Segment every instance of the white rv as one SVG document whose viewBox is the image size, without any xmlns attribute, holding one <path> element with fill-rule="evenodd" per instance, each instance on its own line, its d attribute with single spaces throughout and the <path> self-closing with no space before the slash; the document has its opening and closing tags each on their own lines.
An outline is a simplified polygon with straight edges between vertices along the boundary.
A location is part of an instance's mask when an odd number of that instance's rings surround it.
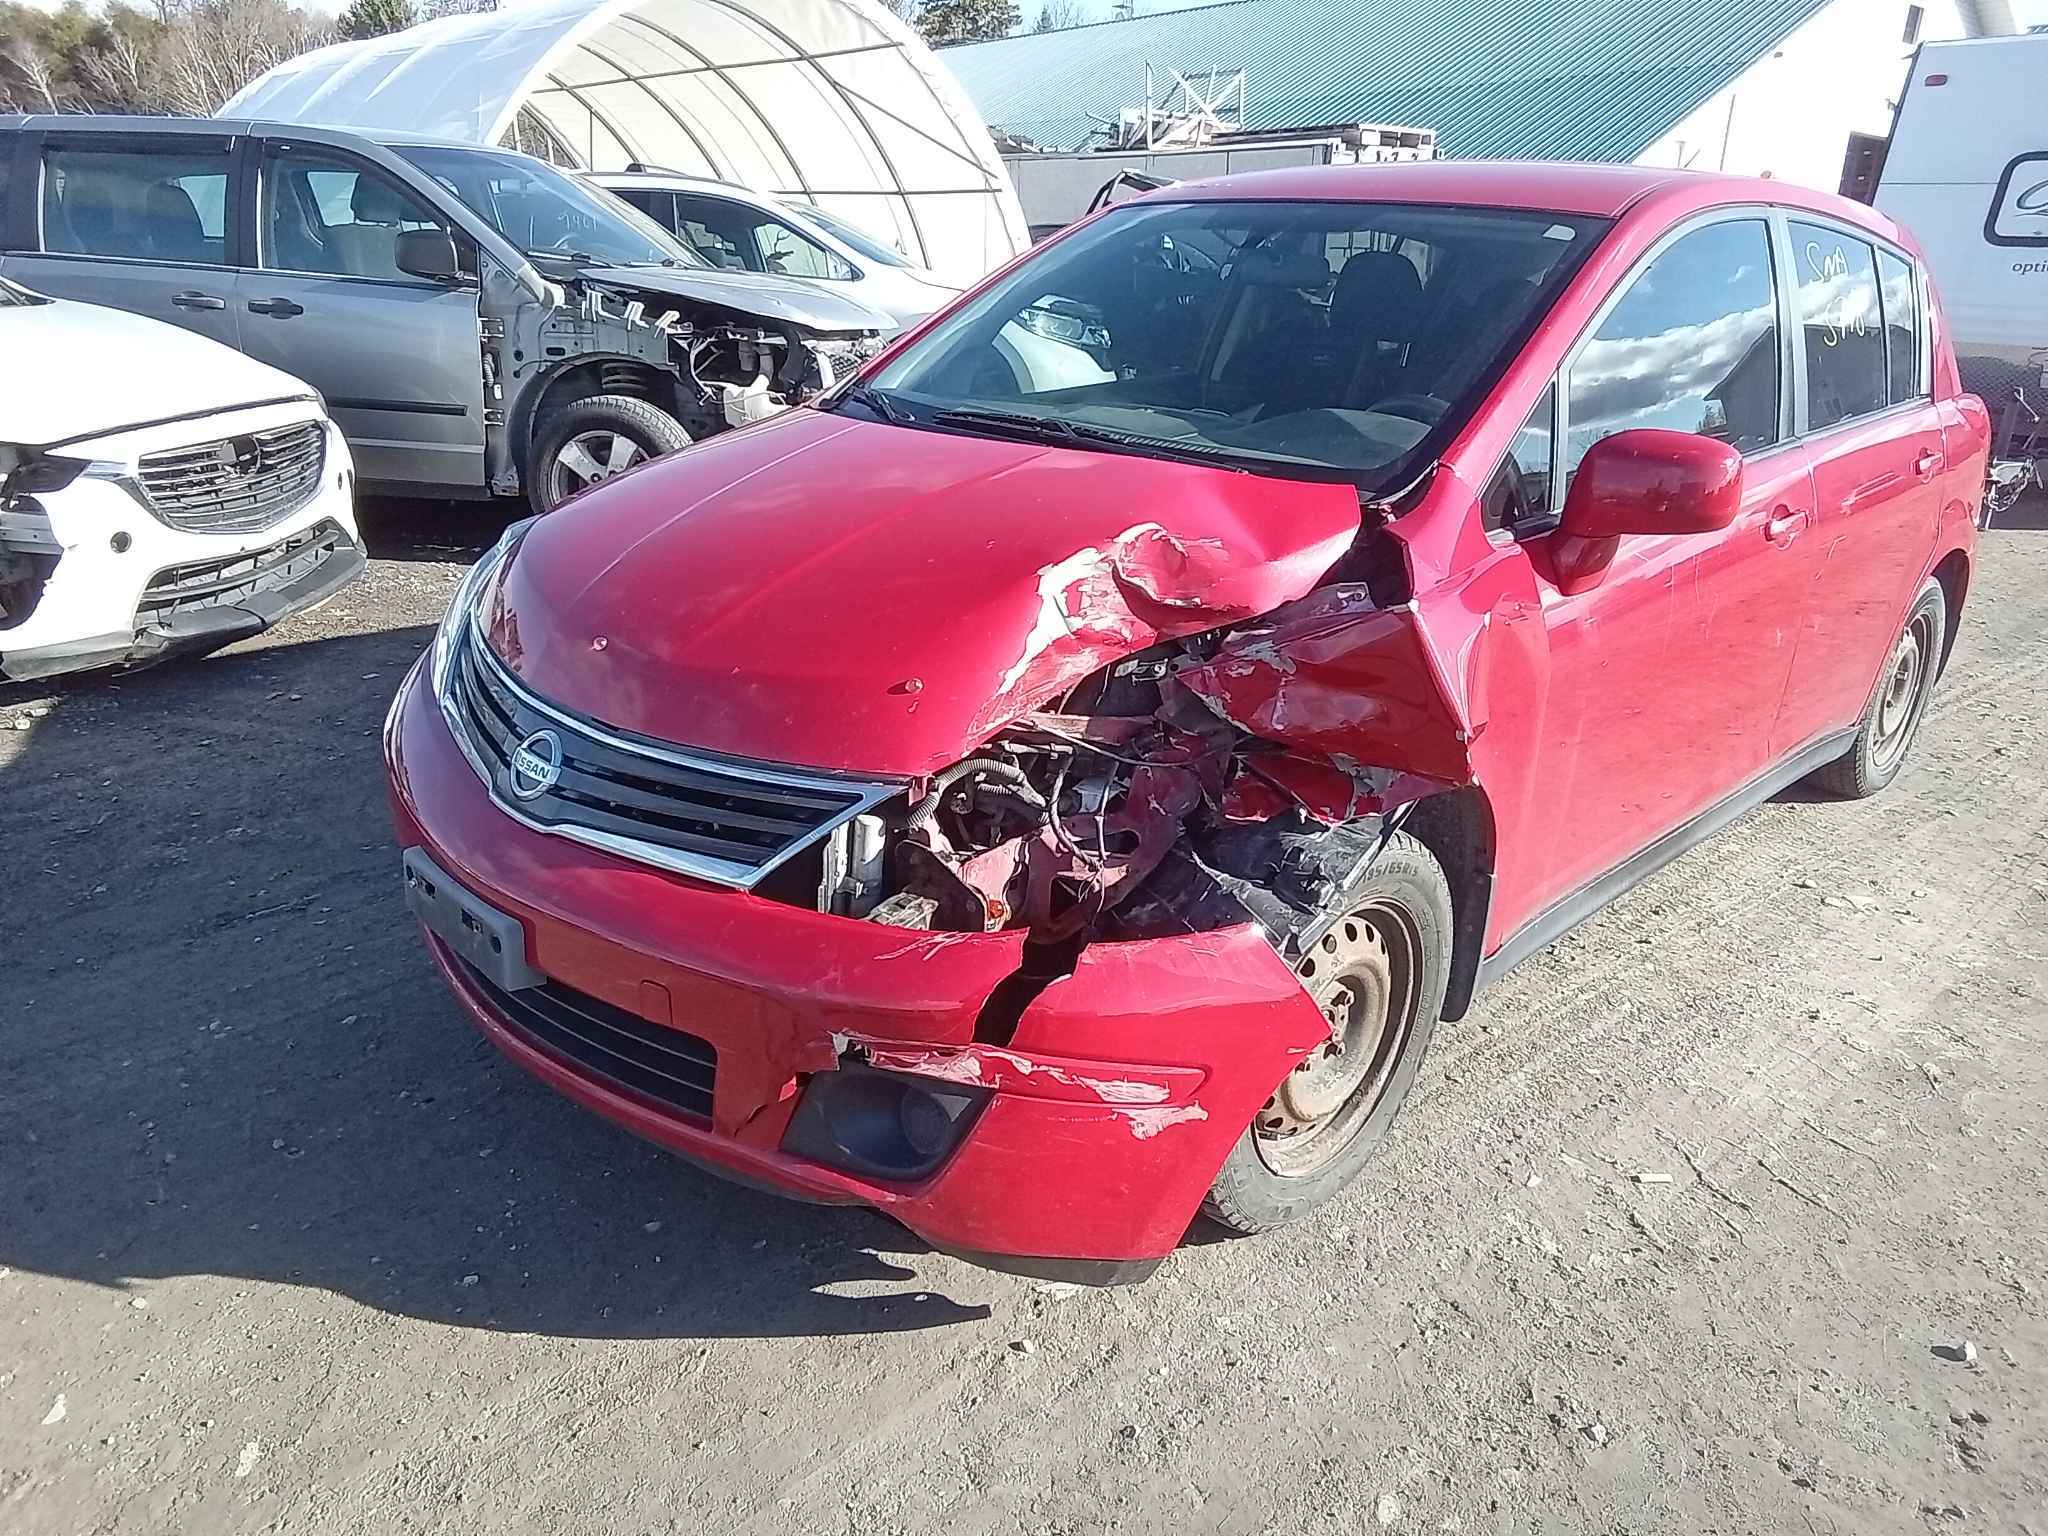
<svg viewBox="0 0 2048 1536">
<path fill-rule="evenodd" d="M 1996 432 L 1994 458 L 2048 461 L 2048 116 L 2041 99 L 2048 82 L 2048 33 L 1927 44 L 1917 53 L 1898 109 L 1874 202 L 1918 237 L 1945 305 L 1965 387 L 1986 399 Z"/>
</svg>

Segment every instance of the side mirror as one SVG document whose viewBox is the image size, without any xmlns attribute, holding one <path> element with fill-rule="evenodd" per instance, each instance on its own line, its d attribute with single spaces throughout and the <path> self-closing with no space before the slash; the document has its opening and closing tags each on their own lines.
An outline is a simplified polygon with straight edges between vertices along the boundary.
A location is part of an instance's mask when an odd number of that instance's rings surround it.
<svg viewBox="0 0 2048 1536">
<path fill-rule="evenodd" d="M 457 282 L 464 278 L 454 237 L 447 230 L 435 229 L 400 230 L 395 239 L 394 260 L 398 268 L 410 275 L 440 282 Z"/>
<path fill-rule="evenodd" d="M 1734 447 L 1694 433 L 1646 428 L 1621 432 L 1596 442 L 1585 454 L 1572 481 L 1558 526 L 1549 543 L 1556 584 L 1563 593 L 1576 593 L 1596 585 L 1612 561 L 1620 536 L 1709 532 L 1729 526 L 1741 506 L 1743 459 Z"/>
</svg>

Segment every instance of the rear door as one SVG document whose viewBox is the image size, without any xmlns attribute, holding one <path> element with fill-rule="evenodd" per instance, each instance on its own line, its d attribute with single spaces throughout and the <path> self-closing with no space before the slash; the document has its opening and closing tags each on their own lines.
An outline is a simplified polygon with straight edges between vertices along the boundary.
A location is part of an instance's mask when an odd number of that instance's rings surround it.
<svg viewBox="0 0 2048 1536">
<path fill-rule="evenodd" d="M 1788 748 L 1853 724 L 1860 716 L 1933 546 L 1946 458 L 1941 417 L 1932 400 L 1924 307 L 1912 262 L 1857 231 L 1822 220 L 1793 216 L 1786 220 L 1800 325 L 1796 360 L 1799 425 L 1813 457 L 1816 506 L 1814 537 L 1825 559 L 1814 597 L 1801 614 L 1796 657 L 1777 731 Z"/>
<path fill-rule="evenodd" d="M 233 138 L 226 133 L 170 129 L 145 135 L 61 130 L 29 135 L 13 172 L 24 179 L 14 207 L 28 211 L 23 237 L 0 261 L 0 271 L 31 288 L 59 297 L 95 303 L 173 323 L 234 347 L 241 340 L 232 302 L 237 251 L 231 211 L 238 185 Z"/>
<path fill-rule="evenodd" d="M 482 360 L 476 282 L 437 283 L 409 275 L 396 266 L 396 237 L 406 229 L 451 228 L 460 250 L 474 251 L 467 238 L 409 187 L 363 158 L 326 146 L 271 138 L 254 144 L 254 259 L 238 278 L 234 294 L 244 351 L 313 383 L 351 444 L 362 478 L 420 489 L 475 490 L 485 484 Z"/>
</svg>

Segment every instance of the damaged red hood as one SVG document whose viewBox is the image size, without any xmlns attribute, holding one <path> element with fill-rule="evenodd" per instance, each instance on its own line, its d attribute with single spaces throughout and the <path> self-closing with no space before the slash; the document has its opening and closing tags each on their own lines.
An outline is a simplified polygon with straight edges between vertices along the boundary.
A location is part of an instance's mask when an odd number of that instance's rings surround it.
<svg viewBox="0 0 2048 1536">
<path fill-rule="evenodd" d="M 1254 617 L 1309 591 L 1349 546 L 1360 524 L 1355 490 L 1181 463 L 925 431 L 798 409 L 752 430 L 720 436 L 558 509 L 535 523 L 487 599 L 486 625 L 498 654 L 536 693 L 609 725 L 675 743 L 762 760 L 875 775 L 921 775 L 953 763 L 997 730 L 1107 663 L 1158 642 Z"/>
</svg>

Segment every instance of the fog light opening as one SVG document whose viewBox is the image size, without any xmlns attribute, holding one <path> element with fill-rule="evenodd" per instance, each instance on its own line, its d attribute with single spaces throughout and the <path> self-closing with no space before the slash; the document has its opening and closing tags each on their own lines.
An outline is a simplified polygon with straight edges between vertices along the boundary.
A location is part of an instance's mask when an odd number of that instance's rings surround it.
<svg viewBox="0 0 2048 1536">
<path fill-rule="evenodd" d="M 914 1180 L 931 1174 L 959 1147 L 991 1091 L 877 1070 L 848 1057 L 837 1069 L 811 1077 L 783 1139 L 783 1151 L 850 1172 L 890 1180 Z"/>
</svg>

